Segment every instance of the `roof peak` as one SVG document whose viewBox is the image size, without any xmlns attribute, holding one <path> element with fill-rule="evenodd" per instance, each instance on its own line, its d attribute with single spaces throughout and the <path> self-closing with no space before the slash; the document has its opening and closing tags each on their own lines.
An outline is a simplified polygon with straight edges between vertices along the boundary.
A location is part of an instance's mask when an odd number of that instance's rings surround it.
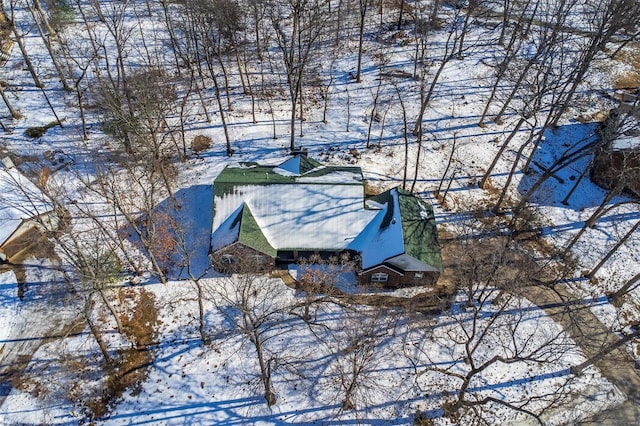
<svg viewBox="0 0 640 426">
<path fill-rule="evenodd" d="M 303 175 L 311 171 L 323 166 L 323 164 L 303 154 L 298 154 L 278 165 L 277 169 L 283 170 L 298 176 Z"/>
</svg>

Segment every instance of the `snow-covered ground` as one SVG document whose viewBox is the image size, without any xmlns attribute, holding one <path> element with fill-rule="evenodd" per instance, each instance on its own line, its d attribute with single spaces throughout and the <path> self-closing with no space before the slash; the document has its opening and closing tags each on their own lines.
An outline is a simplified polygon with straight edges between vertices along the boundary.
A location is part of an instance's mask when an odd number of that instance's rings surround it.
<svg viewBox="0 0 640 426">
<path fill-rule="evenodd" d="M 10 335 L 11 330 L 17 318 L 18 303 L 18 285 L 17 280 L 13 271 L 8 271 L 0 274 L 0 283 L 2 302 L 0 305 L 0 324 L 3 324 L 0 328 L 0 341 L 5 341 Z"/>
<path fill-rule="evenodd" d="M 328 304 L 320 306 L 314 327 L 288 312 L 276 312 L 266 335 L 278 402 L 269 408 L 263 400 L 254 346 L 232 326 L 217 290 L 230 282 L 211 273 L 203 281 L 209 290 L 205 302 L 205 321 L 213 343 L 203 346 L 198 333 L 196 289 L 191 281 L 172 281 L 162 285 L 145 275 L 133 289 L 153 293 L 161 324 L 153 351 L 156 358 L 141 386 L 128 391 L 115 403 L 111 415 L 98 421 L 105 424 L 411 424 L 417 412 L 439 416 L 443 405 L 460 384 L 451 374 L 465 370 L 459 346 L 449 343 L 472 318 L 464 310 L 433 317 L 410 313 L 377 316 L 365 307 L 345 308 Z M 382 190 L 401 185 L 404 171 L 404 128 L 398 96 L 403 98 L 409 120 L 418 115 L 419 84 L 411 79 L 393 78 L 383 81 L 377 109 L 385 120 L 371 125 L 371 148 L 366 148 L 374 97 L 380 80 L 378 65 L 383 62 L 386 70 L 413 72 L 414 38 L 390 29 L 377 40 L 367 39 L 362 82 L 356 83 L 348 76 L 355 68 L 357 37 L 355 31 L 334 60 L 315 63 L 318 73 L 335 76 L 329 92 L 327 123 L 322 122 L 321 102 L 309 104 L 299 141 L 318 160 L 333 164 L 356 164 L 362 168 L 369 186 Z M 452 233 L 490 196 L 475 185 L 519 117 L 507 115 L 502 125 L 490 123 L 481 128 L 476 125 L 489 93 L 493 69 L 485 64 L 499 47 L 479 45 L 445 66 L 423 122 L 425 135 L 414 190 L 433 203 L 439 228 Z M 41 339 L 48 333 L 67 331 L 50 324 L 67 325 L 80 314 L 55 303 L 49 311 L 42 297 L 60 292 L 63 281 L 54 267 L 36 260 L 27 277 L 26 302 L 17 299 L 17 280 L 11 272 L 0 274 L 0 367 L 8 361 L 9 346 L 24 338 L 38 340 L 27 372 L 32 378 L 0 398 L 0 424 L 72 424 L 82 421 L 84 414 L 74 398 L 80 386 L 90 388 L 93 377 L 73 373 L 100 362 L 99 349 L 87 330 L 58 339 Z M 252 123 L 250 102 L 236 85 L 232 95 L 233 110 L 226 113 L 235 156 L 226 158 L 223 131 L 216 113 L 208 124 L 193 95 L 186 121 L 187 140 L 203 134 L 215 141 L 211 148 L 180 163 L 176 187 L 183 222 L 189 224 L 194 276 L 206 272 L 213 180 L 225 165 L 239 161 L 284 162 L 288 157 L 288 104 L 285 99 L 257 100 L 256 123 Z M 91 175 L 91 163 L 108 151 L 109 139 L 100 128 L 98 115 L 89 115 L 89 140 L 84 142 L 74 96 L 61 90 L 36 30 L 30 26 L 27 9 L 18 9 L 18 20 L 31 56 L 46 83 L 46 93 L 64 126 L 51 127 L 43 137 L 32 140 L 23 134 L 29 127 L 45 125 L 55 119 L 40 90 L 34 87 L 16 45 L 3 69 L 10 97 L 23 116 L 17 120 L 0 117 L 13 131 L 2 135 L 2 149 L 27 160 L 58 150 L 73 161 L 70 167 L 55 171 L 52 179 L 65 182 L 78 194 L 73 200 L 90 205 L 91 197 L 83 194 L 75 173 Z M 522 325 L 518 336 L 531 336 L 534 347 L 557 331 L 566 346 L 555 363 L 498 365 L 480 374 L 471 385 L 475 395 L 514 400 L 563 388 L 573 397 L 569 409 L 549 412 L 543 420 L 552 424 L 566 423 L 620 401 L 623 396 L 593 368 L 576 378 L 567 369 L 585 359 L 583 354 L 543 311 L 518 298 L 512 310 Z M 614 206 L 571 250 L 579 265 L 574 281 L 565 284 L 586 297 L 613 291 L 639 270 L 638 234 L 630 238 L 596 275 L 595 285 L 581 278 L 582 268 L 589 270 L 640 217 L 636 203 Z M 550 178 L 531 201 L 544 222 L 543 237 L 557 247 L 565 246 L 607 194 L 585 177 L 565 206 L 562 201 L 591 158 L 584 158 Z M 510 193 L 525 193 L 543 168 L 549 166 L 567 146 L 592 136 L 596 125 L 576 120 L 608 109 L 612 104 L 595 93 L 608 89 L 619 68 L 610 59 L 610 67 L 594 67 L 584 80 L 583 93 L 556 130 L 548 132 L 534 159 L 533 175 L 516 174 Z M 343 410 L 344 380 L 351 359 L 348 344 L 361 338 L 367 327 L 380 332 L 365 343 L 374 355 L 366 364 L 352 410 Z M 640 316 L 640 295 L 636 290 L 621 308 L 604 302 L 592 308 L 605 325 L 625 327 Z M 455 139 L 454 167 L 456 171 L 444 207 L 432 195 L 443 174 Z M 269 283 L 270 297 L 284 306 L 301 303 L 303 296 L 276 280 Z M 158 18 L 143 19 L 140 29 L 132 12 L 126 23 L 137 31 L 159 34 L 158 46 L 170 45 Z M 495 407 L 488 419 L 496 424 L 526 421 L 511 410 Z M 512 163 L 501 159 L 491 175 L 492 186 L 500 188 Z M 82 46 L 84 26 L 75 23 L 64 31 L 73 46 Z M 407 174 L 412 177 L 419 149 L 410 137 Z M 114 345 L 124 345 L 104 311 L 101 318 L 110 332 L 107 338 Z M 434 366 L 450 366 L 449 374 L 415 374 Z M 481 39 L 487 30 L 481 27 L 470 32 L 468 40 Z M 127 57 L 131 65 L 140 63 L 140 46 Z M 215 106 L 213 90 L 205 90 L 205 102 Z M 527 132 L 522 129 L 512 143 L 515 148 Z M 488 343 L 478 354 L 488 356 L 494 348 Z M 435 40 L 444 41 L 445 33 L 435 33 Z M 449 424 L 446 418 L 437 418 L 438 424 Z M 505 155 L 513 160 L 515 153 L 508 150 Z M 482 321 L 492 318 L 489 309 Z"/>
</svg>

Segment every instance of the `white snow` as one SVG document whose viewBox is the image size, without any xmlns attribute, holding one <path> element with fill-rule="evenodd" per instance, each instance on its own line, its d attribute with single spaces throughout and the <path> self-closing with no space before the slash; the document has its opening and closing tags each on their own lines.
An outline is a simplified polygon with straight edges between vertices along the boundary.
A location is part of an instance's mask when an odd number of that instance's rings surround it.
<svg viewBox="0 0 640 426">
<path fill-rule="evenodd" d="M 612 148 L 614 151 L 631 150 L 636 149 L 640 149 L 640 136 L 624 136 L 615 139 L 612 144 Z"/>
<path fill-rule="evenodd" d="M 13 271 L 8 271 L 0 273 L 0 353 L 2 353 L 2 349 L 5 341 L 11 334 L 11 330 L 17 318 L 18 309 L 18 305 L 17 301 L 18 297 L 18 286 L 17 279 Z"/>
<path fill-rule="evenodd" d="M 221 223 L 215 228 L 211 238 L 211 249 L 214 251 L 223 248 L 236 241 L 238 238 L 240 230 L 240 216 L 242 213 L 245 204 L 243 203 L 234 211 Z"/>
<path fill-rule="evenodd" d="M 402 270 L 407 271 L 439 271 L 438 269 L 419 260 L 405 253 L 398 256 L 393 257 L 387 260 L 387 263 L 398 267 Z"/>
<path fill-rule="evenodd" d="M 288 175 L 299 176 L 300 174 L 300 170 L 301 156 L 297 155 L 286 161 L 273 170 L 280 173 L 284 175 Z"/>
</svg>

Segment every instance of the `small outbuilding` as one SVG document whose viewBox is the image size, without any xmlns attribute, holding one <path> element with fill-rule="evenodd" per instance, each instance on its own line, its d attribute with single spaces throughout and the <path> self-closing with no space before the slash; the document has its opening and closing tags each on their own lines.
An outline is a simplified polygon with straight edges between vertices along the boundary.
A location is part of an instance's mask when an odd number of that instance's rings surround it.
<svg viewBox="0 0 640 426">
<path fill-rule="evenodd" d="M 15 167 L 9 158 L 4 158 L 0 167 L 0 260 L 5 261 L 15 255 L 28 245 L 29 236 L 34 232 L 39 232 L 43 230 L 52 230 L 58 227 L 60 220 L 53 207 L 41 190 Z"/>
</svg>

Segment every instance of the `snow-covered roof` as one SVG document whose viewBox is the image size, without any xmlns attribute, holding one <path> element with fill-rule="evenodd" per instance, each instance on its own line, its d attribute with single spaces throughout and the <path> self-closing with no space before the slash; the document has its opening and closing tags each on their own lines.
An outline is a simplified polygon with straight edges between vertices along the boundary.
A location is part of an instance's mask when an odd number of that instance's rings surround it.
<svg viewBox="0 0 640 426">
<path fill-rule="evenodd" d="M 364 196 L 362 186 L 352 185 L 310 184 L 284 184 L 279 183 L 270 185 L 237 185 L 232 192 L 214 196 L 215 213 L 213 222 L 214 240 L 222 231 L 218 229 L 224 224 L 230 224 L 229 220 L 241 205 L 248 206 L 254 219 L 271 246 L 278 250 L 315 249 L 342 250 L 355 238 L 376 213 L 364 209 Z M 221 246 L 219 241 L 213 241 L 213 247 Z M 227 226 L 222 226 L 223 229 L 232 229 Z"/>
<path fill-rule="evenodd" d="M 399 210 L 397 208 L 397 193 L 389 192 L 385 200 L 371 200 L 366 204 L 370 207 L 374 207 L 382 208 L 377 213 L 374 219 L 370 221 L 354 241 L 349 245 L 349 249 L 360 253 L 362 269 L 367 269 L 381 264 L 386 260 L 401 254 L 404 252 L 404 243 Z"/>
<path fill-rule="evenodd" d="M 368 207 L 382 209 L 348 248 L 360 253 L 363 270 L 385 263 L 404 271 L 442 271 L 442 261 L 435 226 L 435 220 L 431 207 L 414 196 L 399 189 L 393 189 L 377 196 L 367 202 Z"/>
<path fill-rule="evenodd" d="M 25 219 L 29 219 L 51 211 L 52 207 L 40 189 L 14 167 L 8 168 L 4 165 L 0 165 L 0 244 L 2 244 L 11 236 Z"/>
<path fill-rule="evenodd" d="M 402 270 L 421 271 L 438 271 L 442 269 L 439 248 L 435 234 L 435 220 L 429 206 L 408 193 L 395 189 L 365 201 L 362 173 L 359 167 L 340 167 L 326 166 L 302 156 L 296 156 L 277 166 L 263 166 L 254 163 L 225 168 L 214 182 L 214 209 L 212 247 L 214 251 L 237 241 L 273 256 L 279 251 L 300 250 L 336 251 L 351 250 L 360 253 L 362 269 L 367 269 L 385 262 Z"/>
<path fill-rule="evenodd" d="M 612 142 L 612 150 L 617 151 L 622 151 L 640 149 L 640 136 L 623 136 L 616 139 Z"/>
</svg>

